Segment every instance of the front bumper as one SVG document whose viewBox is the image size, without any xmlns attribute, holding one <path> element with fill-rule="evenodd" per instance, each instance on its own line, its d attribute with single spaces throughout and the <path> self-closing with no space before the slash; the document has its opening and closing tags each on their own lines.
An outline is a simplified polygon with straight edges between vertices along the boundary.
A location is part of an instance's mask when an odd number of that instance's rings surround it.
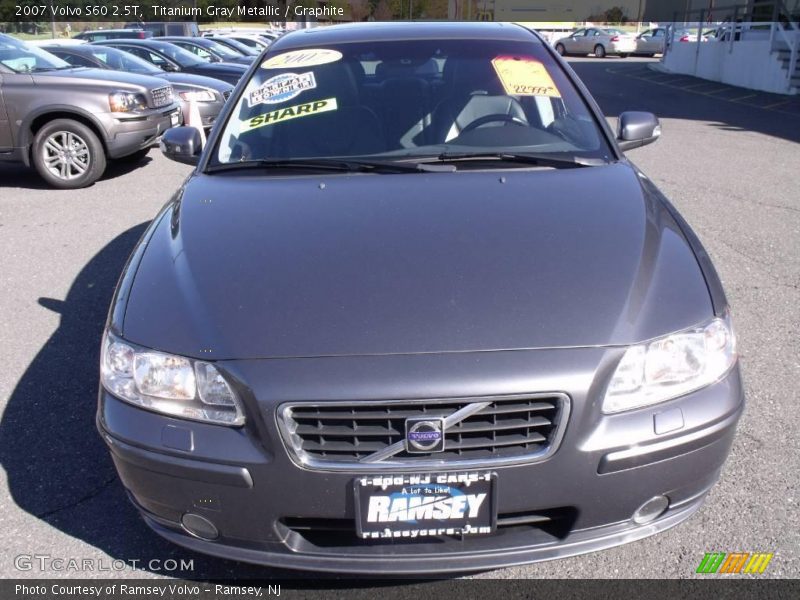
<svg viewBox="0 0 800 600">
<path fill-rule="evenodd" d="M 150 146 L 168 129 L 175 125 L 182 123 L 181 109 L 178 103 L 173 104 L 159 109 L 150 109 L 144 114 L 132 116 L 124 116 L 117 114 L 108 115 L 109 125 L 107 129 L 108 135 L 106 142 L 109 158 L 120 158 Z"/>
<path fill-rule="evenodd" d="M 616 350 L 588 349 L 580 350 L 500 352 L 484 354 L 248 361 L 221 363 L 236 382 L 247 381 L 257 393 L 240 388 L 249 421 L 240 429 L 183 421 L 135 408 L 101 391 L 97 424 L 132 501 L 157 533 L 177 544 L 212 555 L 274 566 L 325 571 L 382 574 L 434 573 L 494 568 L 590 552 L 642 538 L 678 524 L 693 513 L 718 478 L 744 405 L 738 366 L 721 381 L 695 393 L 649 408 L 603 417 L 597 398 L 620 353 Z M 556 381 L 571 398 L 572 410 L 561 444 L 552 456 L 540 462 L 493 468 L 497 475 L 497 509 L 500 516 L 512 519 L 490 536 L 407 541 L 361 540 L 354 535 L 353 473 L 308 470 L 292 462 L 279 437 L 274 411 L 282 401 L 375 399 L 377 381 L 389 397 L 442 398 L 446 390 L 459 397 L 556 389 Z M 202 515 L 219 529 L 216 541 L 197 539 L 182 529 L 181 518 L 186 512 Z M 630 518 L 640 505 L 660 494 L 670 499 L 668 511 L 646 525 L 635 525 Z M 547 524 L 514 524 L 513 516 L 535 512 L 552 516 Z M 538 375 L 519 376 L 521 366 Z M 373 474 L 382 474 L 379 462 Z M 404 379 L 413 372 L 413 383 Z"/>
</svg>

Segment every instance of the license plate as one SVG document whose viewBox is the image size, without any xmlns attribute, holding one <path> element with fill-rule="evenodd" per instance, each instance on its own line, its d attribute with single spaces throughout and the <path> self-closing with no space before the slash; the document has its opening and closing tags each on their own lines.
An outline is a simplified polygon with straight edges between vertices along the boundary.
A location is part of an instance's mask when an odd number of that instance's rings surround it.
<svg viewBox="0 0 800 600">
<path fill-rule="evenodd" d="M 179 121 L 179 117 L 177 112 L 170 114 L 170 119 L 171 127 L 174 127 L 178 125 Z"/>
<path fill-rule="evenodd" d="M 471 473 L 444 473 L 440 474 L 367 476 L 354 480 L 357 533 L 361 538 L 370 539 L 401 538 L 406 540 L 432 537 L 449 536 L 484 535 L 493 533 L 496 526 L 496 473 L 475 472 Z"/>
</svg>

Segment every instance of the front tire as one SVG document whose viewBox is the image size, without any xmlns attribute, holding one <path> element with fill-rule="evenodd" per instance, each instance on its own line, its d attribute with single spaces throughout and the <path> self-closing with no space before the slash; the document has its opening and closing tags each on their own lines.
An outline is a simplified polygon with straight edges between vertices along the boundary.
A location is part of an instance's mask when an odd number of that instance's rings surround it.
<svg viewBox="0 0 800 600">
<path fill-rule="evenodd" d="M 596 58 L 603 58 L 606 56 L 606 52 L 604 46 L 598 44 L 594 49 L 594 54 Z"/>
<path fill-rule="evenodd" d="M 565 56 L 566 54 L 566 50 L 564 46 L 560 43 L 556 45 L 555 49 L 557 53 L 561 56 Z"/>
<path fill-rule="evenodd" d="M 59 189 L 77 189 L 89 186 L 102 176 L 106 167 L 106 156 L 102 145 L 96 134 L 88 127 L 80 122 L 69 119 L 56 119 L 44 125 L 37 133 L 34 139 L 32 151 L 32 161 L 40 176 L 50 185 Z"/>
</svg>

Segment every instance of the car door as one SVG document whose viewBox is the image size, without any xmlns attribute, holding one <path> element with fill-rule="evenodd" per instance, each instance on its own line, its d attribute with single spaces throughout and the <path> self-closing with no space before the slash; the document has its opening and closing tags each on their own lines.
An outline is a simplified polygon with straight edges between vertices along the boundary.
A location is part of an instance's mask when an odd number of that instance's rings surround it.
<svg viewBox="0 0 800 600">
<path fill-rule="evenodd" d="M 653 35 L 650 42 L 650 52 L 655 54 L 656 53 L 664 53 L 665 49 L 666 35 L 666 30 L 663 28 L 658 28 L 653 31 Z"/>
<path fill-rule="evenodd" d="M 0 152 L 7 151 L 11 149 L 14 145 L 11 133 L 10 127 L 3 96 L 3 82 L 4 74 L 0 71 Z"/>
<path fill-rule="evenodd" d="M 584 29 L 579 29 L 573 33 L 568 37 L 564 39 L 563 43 L 567 52 L 572 53 L 578 53 L 582 52 L 581 47 L 581 42 L 585 40 L 586 30 Z"/>
<path fill-rule="evenodd" d="M 582 50 L 582 52 L 589 54 L 594 52 L 594 48 L 598 45 L 603 45 L 607 50 L 607 44 L 608 38 L 600 29 L 592 28 L 588 30 Z"/>
</svg>

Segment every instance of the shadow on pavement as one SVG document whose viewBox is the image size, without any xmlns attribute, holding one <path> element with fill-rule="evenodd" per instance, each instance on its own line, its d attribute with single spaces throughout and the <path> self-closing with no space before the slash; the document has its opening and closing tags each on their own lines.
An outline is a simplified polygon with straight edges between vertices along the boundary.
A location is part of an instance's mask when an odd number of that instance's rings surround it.
<svg viewBox="0 0 800 600">
<path fill-rule="evenodd" d="M 20 188 L 40 190 L 54 190 L 39 175 L 33 166 L 29 168 L 20 163 L 0 163 L 0 188 Z M 116 160 L 110 160 L 103 175 L 98 182 L 115 179 L 128 174 L 148 164 L 153 160 L 149 155 L 139 160 L 128 159 Z M 75 190 L 64 190 L 66 194 Z"/>
<path fill-rule="evenodd" d="M 99 344 L 114 287 L 128 257 L 146 227 L 143 223 L 124 232 L 99 251 L 78 273 L 65 299 L 39 298 L 40 309 L 60 313 L 60 325 L 32 361 L 10 396 L 0 424 L 0 462 L 6 472 L 10 494 L 16 504 L 34 518 L 39 519 L 64 533 L 99 549 L 111 557 L 105 561 L 107 566 L 118 559 L 156 573 L 186 578 L 296 578 L 300 574 L 272 570 L 198 555 L 168 543 L 150 531 L 129 503 L 118 480 L 107 450 L 97 434 L 94 422 L 98 384 Z M 193 560 L 193 570 L 168 572 L 159 569 L 169 558 Z M 155 569 L 147 563 L 156 558 Z M 65 573 L 76 578 L 81 573 Z"/>
<path fill-rule="evenodd" d="M 626 110 L 640 110 L 652 112 L 662 119 L 676 119 L 707 122 L 709 126 L 727 130 L 756 132 L 800 143 L 800 111 L 795 114 L 765 108 L 785 101 L 793 106 L 796 98 L 739 88 L 688 76 L 659 73 L 648 68 L 648 61 L 625 62 L 620 59 L 570 60 L 570 65 L 586 85 L 606 116 L 615 117 Z M 713 95 L 702 90 L 717 91 Z"/>
</svg>

